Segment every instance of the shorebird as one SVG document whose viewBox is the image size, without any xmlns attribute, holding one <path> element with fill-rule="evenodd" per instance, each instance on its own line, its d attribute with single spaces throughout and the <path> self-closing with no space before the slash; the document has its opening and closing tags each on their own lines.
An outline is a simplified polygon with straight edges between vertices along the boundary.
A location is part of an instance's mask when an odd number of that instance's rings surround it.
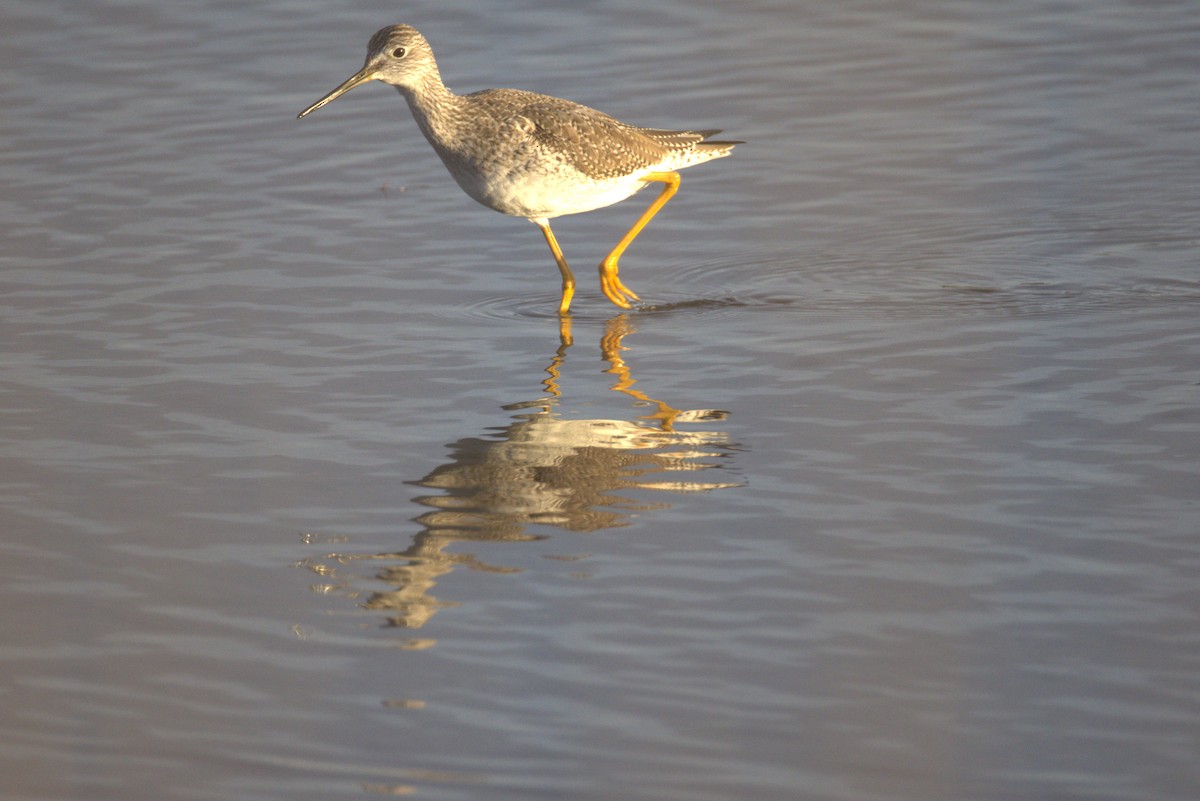
<svg viewBox="0 0 1200 801">
<path fill-rule="evenodd" d="M 304 117 L 356 87 L 377 80 L 394 86 L 406 99 L 418 125 L 461 188 L 474 200 L 501 213 L 530 220 L 540 228 L 563 278 L 559 315 L 567 315 L 575 288 L 575 278 L 550 227 L 549 219 L 598 209 L 622 201 L 654 181 L 663 184 L 661 192 L 599 265 L 601 290 L 612 303 L 628 310 L 639 297 L 618 278 L 618 259 L 643 228 L 679 189 L 679 169 L 729 155 L 737 141 L 710 140 L 719 130 L 667 130 L 632 126 L 584 105 L 551 96 L 515 89 L 488 89 L 461 96 L 445 87 L 430 46 L 419 31 L 404 24 L 379 29 L 371 38 L 363 68 L 297 116 Z"/>
</svg>

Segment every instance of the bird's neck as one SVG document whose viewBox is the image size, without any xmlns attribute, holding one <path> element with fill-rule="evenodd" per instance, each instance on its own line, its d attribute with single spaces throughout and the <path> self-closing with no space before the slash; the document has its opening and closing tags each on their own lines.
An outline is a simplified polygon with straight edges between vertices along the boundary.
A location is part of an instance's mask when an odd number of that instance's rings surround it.
<svg viewBox="0 0 1200 801">
<path fill-rule="evenodd" d="M 425 75 L 419 85 L 411 87 L 397 87 L 406 100 L 420 128 L 432 145 L 440 152 L 450 143 L 458 139 L 457 130 L 462 120 L 461 108 L 464 102 L 464 98 L 454 93 L 444 85 L 440 76 L 435 70 Z"/>
</svg>

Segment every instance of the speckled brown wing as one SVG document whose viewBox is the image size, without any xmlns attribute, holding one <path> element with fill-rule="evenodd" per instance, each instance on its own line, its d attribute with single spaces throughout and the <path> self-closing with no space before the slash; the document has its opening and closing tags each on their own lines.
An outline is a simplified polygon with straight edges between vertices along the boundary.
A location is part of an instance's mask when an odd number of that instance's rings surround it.
<svg viewBox="0 0 1200 801">
<path fill-rule="evenodd" d="M 514 116 L 512 123 L 523 129 L 533 142 L 541 144 L 565 160 L 580 172 L 596 180 L 604 180 L 626 176 L 662 163 L 672 150 L 668 144 L 657 140 L 641 129 L 626 125 L 599 111 L 567 101 L 548 100 L 523 106 Z"/>
<path fill-rule="evenodd" d="M 689 150 L 705 139 L 720 132 L 720 129 L 713 129 L 698 131 L 670 130 L 647 128 L 637 128 L 638 131 L 657 142 L 669 150 L 676 151 Z"/>
<path fill-rule="evenodd" d="M 727 151 L 737 144 L 744 144 L 739 140 L 713 140 L 709 138 L 721 133 L 721 129 L 709 129 L 694 131 L 654 129 L 648 128 L 638 128 L 640 132 L 657 142 L 672 152 L 681 152 Z"/>
</svg>

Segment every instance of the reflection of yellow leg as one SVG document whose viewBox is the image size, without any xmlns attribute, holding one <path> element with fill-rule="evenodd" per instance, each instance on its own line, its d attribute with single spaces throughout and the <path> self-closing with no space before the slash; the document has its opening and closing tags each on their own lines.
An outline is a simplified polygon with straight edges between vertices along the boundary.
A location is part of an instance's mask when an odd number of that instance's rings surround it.
<svg viewBox="0 0 1200 801">
<path fill-rule="evenodd" d="M 632 388 L 637 381 L 632 377 L 630 369 L 621 356 L 621 351 L 628 349 L 621 344 L 622 339 L 635 330 L 625 314 L 619 314 L 608 322 L 601 344 L 602 355 L 611 365 L 605 372 L 616 376 L 617 380 L 612 389 L 623 393 L 635 399 L 656 406 L 656 412 L 643 418 L 656 421 L 662 430 L 670 432 L 674 430 L 674 422 L 681 412 L 661 401 L 651 398 L 642 391 Z"/>
<path fill-rule="evenodd" d="M 664 186 L 660 194 L 629 230 L 612 251 L 604 258 L 599 267 L 601 289 L 611 302 L 622 308 L 632 308 L 631 300 L 639 300 L 638 296 L 621 283 L 618 277 L 618 259 L 645 226 L 676 192 L 680 183 L 680 175 L 676 172 L 651 172 L 640 179 L 647 182 L 662 182 Z"/>
<path fill-rule="evenodd" d="M 567 351 L 573 344 L 572 325 L 572 318 L 568 315 L 560 315 L 559 322 L 560 343 L 555 355 L 551 361 L 550 365 L 545 368 L 545 372 L 550 376 L 542 382 L 550 397 L 558 398 L 561 394 L 558 384 L 560 376 L 561 367 L 565 359 Z"/>
<path fill-rule="evenodd" d="M 561 316 L 559 320 L 559 327 L 560 341 L 559 356 L 565 355 L 565 350 L 573 344 L 572 323 L 572 318 L 569 316 Z"/>
<path fill-rule="evenodd" d="M 558 311 L 559 315 L 566 315 L 575 290 L 575 282 L 574 277 L 557 242 L 548 222 L 535 222 L 541 230 L 552 252 L 562 276 L 562 295 Z"/>
</svg>

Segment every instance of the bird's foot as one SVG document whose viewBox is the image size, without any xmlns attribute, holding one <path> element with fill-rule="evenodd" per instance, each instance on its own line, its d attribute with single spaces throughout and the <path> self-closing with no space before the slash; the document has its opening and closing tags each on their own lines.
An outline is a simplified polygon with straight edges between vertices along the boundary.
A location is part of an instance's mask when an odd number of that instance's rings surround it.
<svg viewBox="0 0 1200 801">
<path fill-rule="evenodd" d="M 606 259 L 599 267 L 601 289 L 607 298 L 616 305 L 624 309 L 632 309 L 634 305 L 630 302 L 640 300 L 639 296 L 623 284 L 618 277 L 616 260 L 610 261 Z"/>
</svg>

